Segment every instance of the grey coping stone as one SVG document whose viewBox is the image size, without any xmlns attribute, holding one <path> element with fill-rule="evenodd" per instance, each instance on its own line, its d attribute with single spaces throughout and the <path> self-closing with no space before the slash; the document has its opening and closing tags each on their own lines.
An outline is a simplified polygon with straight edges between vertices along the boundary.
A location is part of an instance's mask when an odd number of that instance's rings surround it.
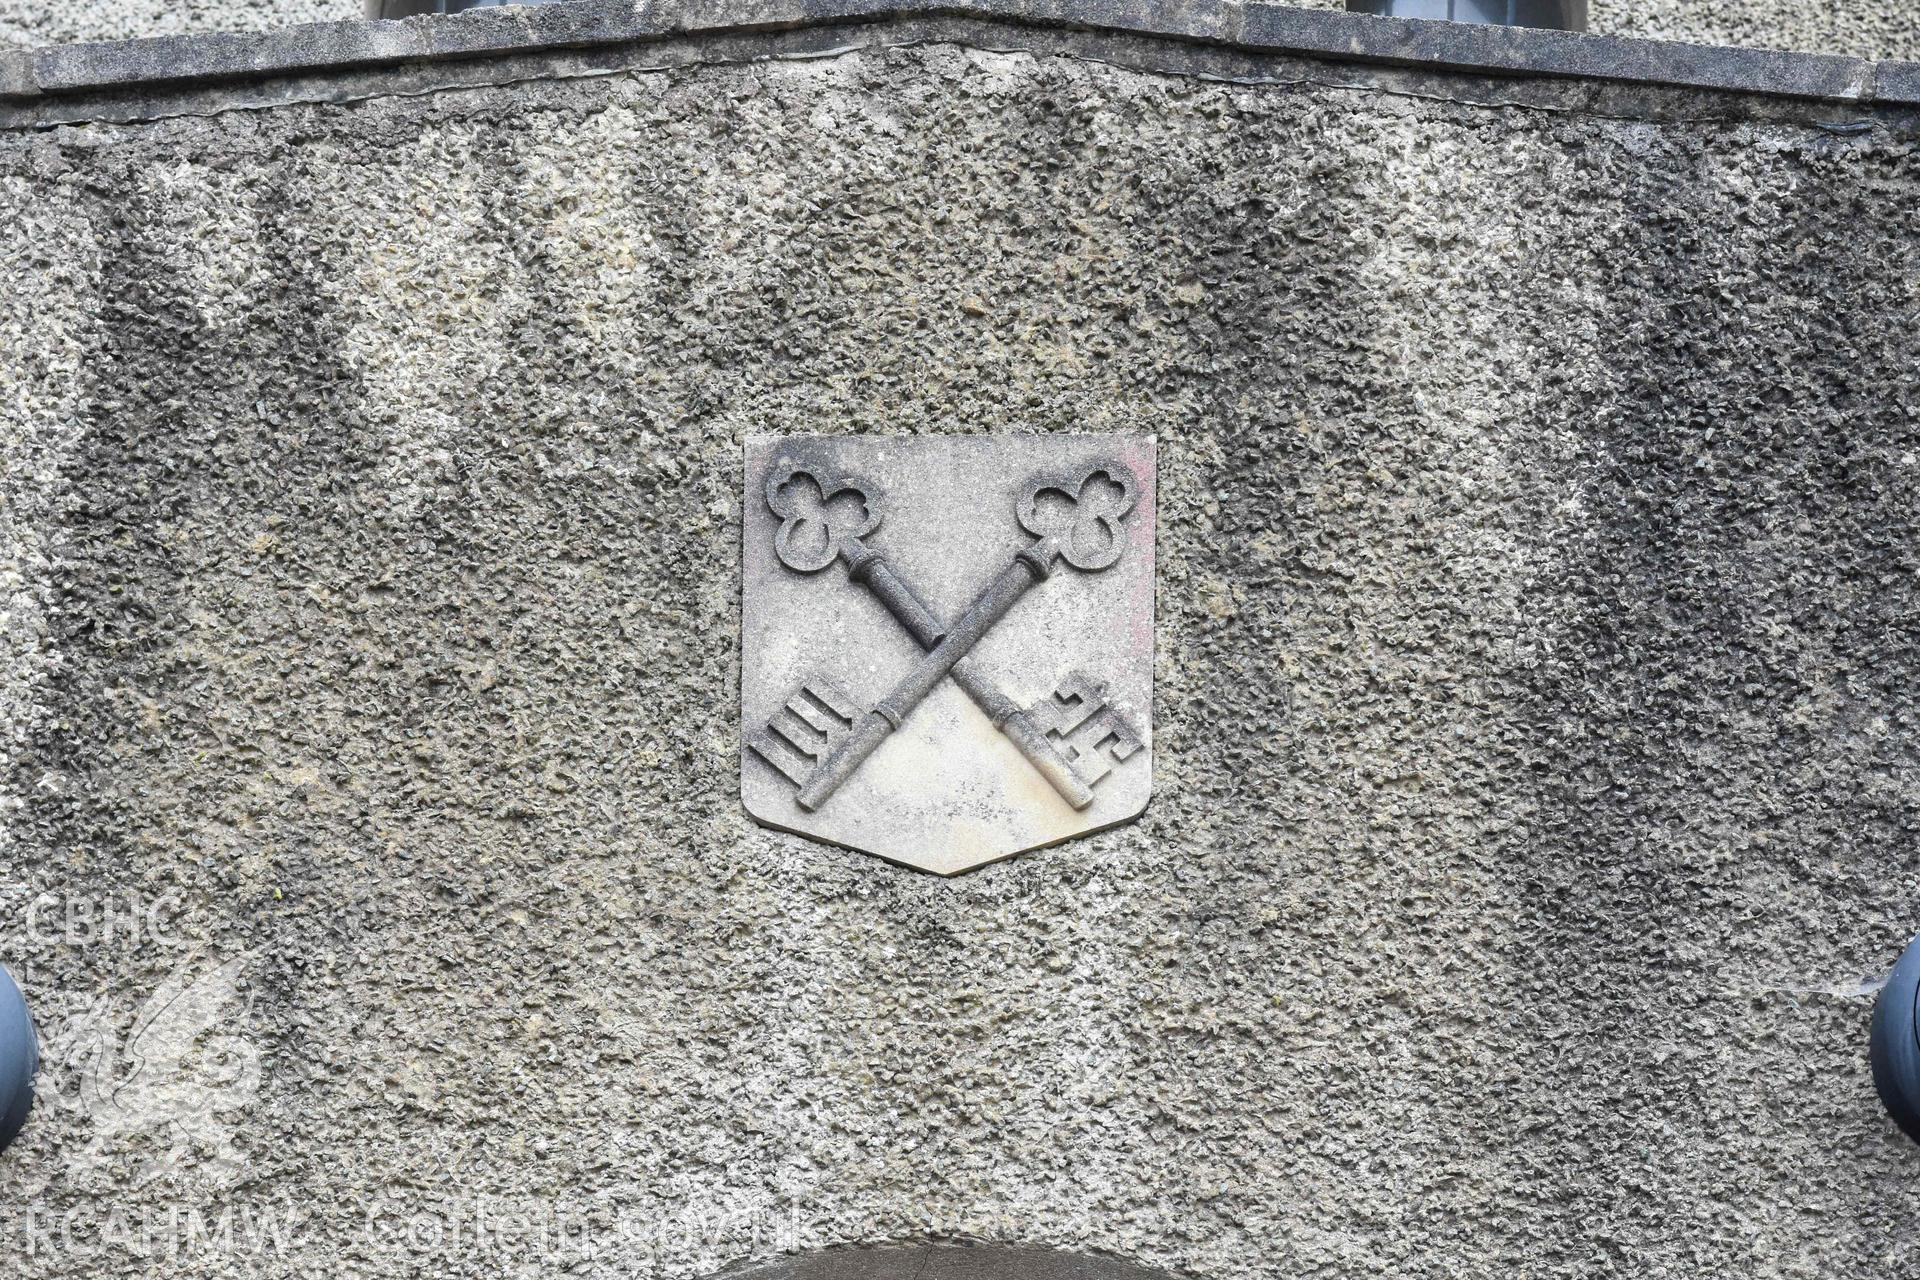
<svg viewBox="0 0 1920 1280">
<path fill-rule="evenodd" d="M 1499 76 L 1570 78 L 1853 103 L 1915 103 L 1920 66 L 1822 54 L 1794 53 L 1371 16 L 1207 0 L 1170 4 L 1123 0 L 669 0 L 656 4 L 584 0 L 567 4 L 487 9 L 449 17 L 319 23 L 265 33 L 216 33 L 49 47 L 0 55 L 0 98 L 87 94 L 144 86 L 251 79 L 411 63 L 650 42 L 678 35 L 763 31 L 937 17 L 1137 35 L 1248 51 Z"/>
<path fill-rule="evenodd" d="M 1885 62 L 1877 65 L 1875 101 L 1902 106 L 1920 106 L 1920 64 L 1908 62 Z"/>
</svg>

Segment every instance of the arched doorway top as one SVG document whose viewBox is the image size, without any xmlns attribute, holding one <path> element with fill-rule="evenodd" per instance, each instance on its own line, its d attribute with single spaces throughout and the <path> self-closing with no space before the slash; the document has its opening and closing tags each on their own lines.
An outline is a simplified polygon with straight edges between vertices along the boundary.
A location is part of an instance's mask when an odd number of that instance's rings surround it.
<svg viewBox="0 0 1920 1280">
<path fill-rule="evenodd" d="M 833 1248 L 740 1265 L 725 1272 L 713 1280 L 1177 1280 L 1171 1273 L 1114 1258 L 1040 1247 L 960 1243 L 903 1243 L 874 1246 Z"/>
</svg>

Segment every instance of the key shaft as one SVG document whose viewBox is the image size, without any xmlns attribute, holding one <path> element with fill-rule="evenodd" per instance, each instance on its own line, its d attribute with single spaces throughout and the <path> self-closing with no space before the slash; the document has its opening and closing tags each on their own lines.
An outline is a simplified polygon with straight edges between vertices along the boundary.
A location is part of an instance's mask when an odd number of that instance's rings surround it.
<svg viewBox="0 0 1920 1280">
<path fill-rule="evenodd" d="M 1092 789 L 1079 777 L 1057 745 L 1017 702 L 1000 690 L 971 653 L 953 664 L 950 674 L 964 692 L 1023 755 L 1048 784 L 1076 811 L 1086 809 L 1095 798 Z M 845 548 L 850 578 L 867 587 L 925 650 L 934 650 L 945 636 L 946 629 L 884 557 L 854 541 Z"/>
</svg>

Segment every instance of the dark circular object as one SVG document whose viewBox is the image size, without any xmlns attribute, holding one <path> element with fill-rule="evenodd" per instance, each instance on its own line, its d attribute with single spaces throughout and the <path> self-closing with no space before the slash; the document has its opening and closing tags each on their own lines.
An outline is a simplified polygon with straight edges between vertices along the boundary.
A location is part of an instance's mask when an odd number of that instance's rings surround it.
<svg viewBox="0 0 1920 1280">
<path fill-rule="evenodd" d="M 15 1138 L 25 1123 L 33 1102 L 33 1083 L 39 1059 L 37 1041 L 24 999 L 5 968 L 0 968 L 0 1150 L 4 1150 Z"/>
<path fill-rule="evenodd" d="M 1920 1015 L 1920 938 L 1904 952 L 1878 997 L 1872 1021 L 1870 1059 L 1874 1083 L 1886 1110 L 1908 1137 L 1920 1143 Z"/>
<path fill-rule="evenodd" d="M 1588 0 L 1347 0 L 1347 11 L 1373 15 L 1538 28 L 1582 32 L 1588 29 Z"/>
<path fill-rule="evenodd" d="M 424 15 L 457 13 L 479 8 L 500 7 L 507 4 L 520 4 L 527 5 L 563 2 L 561 0 L 364 0 L 364 15 L 373 19 L 401 19 Z"/>
</svg>

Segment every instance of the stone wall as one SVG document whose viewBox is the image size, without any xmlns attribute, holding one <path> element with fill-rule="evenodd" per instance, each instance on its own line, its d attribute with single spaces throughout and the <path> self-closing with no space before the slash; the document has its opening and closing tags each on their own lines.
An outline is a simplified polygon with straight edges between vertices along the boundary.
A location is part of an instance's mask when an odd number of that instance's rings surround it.
<svg viewBox="0 0 1920 1280">
<path fill-rule="evenodd" d="M 1920 7 L 1900 0 L 1589 0 L 1590 31 L 1599 34 L 1721 45 L 1848 54 L 1859 57 L 1920 60 Z M 1345 10 L 1345 0 L 1304 0 L 1303 7 Z"/>
<path fill-rule="evenodd" d="M 87 0 L 83 3 L 60 3 L 56 0 L 0 0 L 0 47 L 27 47 L 84 41 L 100 41 L 202 32 L 269 30 L 294 24 L 363 16 L 364 6 L 351 0 L 252 0 L 246 3 L 229 3 L 224 0 Z"/>
<path fill-rule="evenodd" d="M 1591 0 L 1591 30 L 1596 33 L 1708 44 L 1840 53 L 1861 57 L 1920 60 L 1920 8 L 1900 0 Z M 0 48 L 213 31 L 261 31 L 299 23 L 361 17 L 365 8 L 354 0 L 256 0 L 250 3 L 222 3 L 218 0 L 87 0 L 83 3 L 58 3 L 53 0 L 0 0 Z M 1304 8 L 1344 9 L 1344 0 L 1305 0 Z"/>
<path fill-rule="evenodd" d="M 1864 57 L 1920 60 L 1920 8 L 1900 0 L 1591 0 L 1591 29 L 1597 33 L 1709 44 L 1841 53 Z"/>
<path fill-rule="evenodd" d="M 1242 82 L 1128 66 L 1143 44 L 986 25 L 904 49 L 825 32 L 826 56 L 765 59 L 760 36 L 655 72 L 581 60 L 507 84 L 238 111 L 191 103 L 151 121 L 0 133 L 0 341 L 8 779 L 0 948 L 40 1016 L 50 1062 L 40 1112 L 0 1168 L 5 1276 L 561 1274 L 569 1244 L 497 1257 L 478 1219 L 592 1225 L 595 1275 L 687 1274 L 795 1244 L 961 1237 L 1080 1248 L 1223 1280 L 1329 1274 L 1885 1278 L 1920 1264 L 1911 1207 L 1920 1159 L 1877 1108 L 1864 1063 L 1871 985 L 1920 921 L 1915 512 L 1920 511 L 1920 206 L 1912 116 L 1699 95 L 1606 105 L 1579 80 L 1515 106 L 1474 105 L 1469 84 L 1252 60 Z M 739 807 L 735 705 L 741 439 L 762 431 L 1024 431 L 1154 430 L 1161 453 L 1155 800 L 1141 823 L 946 881 L 755 827 Z M 241 1235 L 181 1242 L 183 1207 Z"/>
</svg>

